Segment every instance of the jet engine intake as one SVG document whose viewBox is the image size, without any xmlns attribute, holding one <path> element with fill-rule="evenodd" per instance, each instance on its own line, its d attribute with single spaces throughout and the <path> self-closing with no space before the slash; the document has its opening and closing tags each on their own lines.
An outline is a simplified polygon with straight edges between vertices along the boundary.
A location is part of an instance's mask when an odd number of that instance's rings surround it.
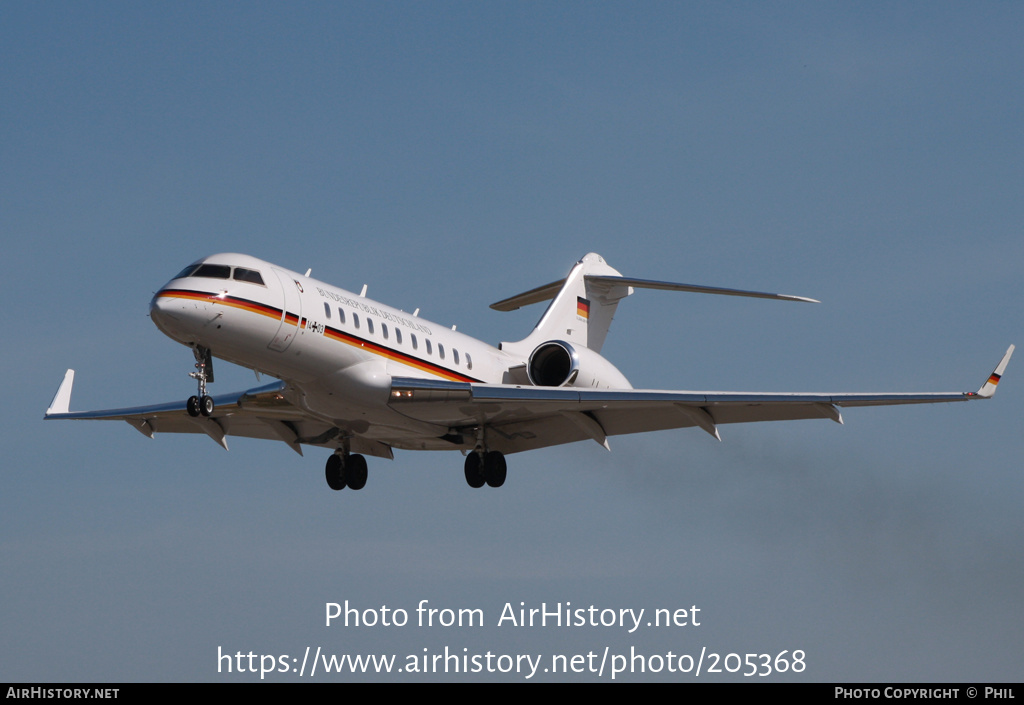
<svg viewBox="0 0 1024 705">
<path fill-rule="evenodd" d="M 617 368 L 597 353 L 585 347 L 576 347 L 565 341 L 553 340 L 542 343 L 531 353 L 527 366 L 527 374 L 531 383 L 536 386 L 560 387 L 617 388 L 628 389 L 632 387 Z"/>
<path fill-rule="evenodd" d="M 527 370 L 531 383 L 537 386 L 545 386 L 556 387 L 570 385 L 577 379 L 579 372 L 579 357 L 574 348 L 568 343 L 561 341 L 549 341 L 538 346 L 530 356 Z"/>
</svg>

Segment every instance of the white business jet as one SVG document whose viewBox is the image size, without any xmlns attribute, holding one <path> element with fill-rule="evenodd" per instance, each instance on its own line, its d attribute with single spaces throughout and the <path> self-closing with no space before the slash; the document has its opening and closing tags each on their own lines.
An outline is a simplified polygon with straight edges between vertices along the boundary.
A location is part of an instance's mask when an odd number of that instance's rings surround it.
<svg viewBox="0 0 1024 705">
<path fill-rule="evenodd" d="M 74 371 L 69 369 L 44 417 L 48 419 L 120 419 L 151 438 L 157 432 L 205 433 L 226 449 L 229 435 L 281 440 L 301 455 L 303 444 L 332 449 L 324 474 L 331 489 L 362 489 L 367 479 L 366 455 L 392 459 L 392 450 L 460 450 L 465 454 L 464 473 L 470 487 L 500 486 L 506 481 L 506 454 L 589 439 L 608 447 L 607 436 L 696 426 L 720 440 L 720 424 L 760 421 L 821 418 L 843 423 L 838 407 L 965 401 L 991 397 L 1013 351 L 1012 344 L 988 380 L 977 392 L 908 394 L 815 394 L 637 390 L 600 352 L 619 301 L 640 288 L 814 302 L 802 297 L 655 281 L 625 277 L 592 252 L 575 264 L 566 278 L 491 305 L 500 312 L 551 299 L 538 324 L 526 339 L 494 347 L 468 336 L 366 298 L 365 293 L 352 293 L 247 255 L 218 254 L 190 264 L 153 296 L 149 315 L 162 332 L 193 349 L 198 393 L 184 401 L 147 406 L 84 412 L 69 412 Z M 214 356 L 280 380 L 238 393 L 210 397 Z"/>
</svg>

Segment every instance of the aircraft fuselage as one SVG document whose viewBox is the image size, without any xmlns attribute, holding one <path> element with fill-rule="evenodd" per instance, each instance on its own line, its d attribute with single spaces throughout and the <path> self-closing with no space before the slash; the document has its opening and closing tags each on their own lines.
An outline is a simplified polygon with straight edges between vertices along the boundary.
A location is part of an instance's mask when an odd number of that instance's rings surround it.
<svg viewBox="0 0 1024 705">
<path fill-rule="evenodd" d="M 509 369 L 523 361 L 471 337 L 359 295 L 247 255 L 221 253 L 196 262 L 160 289 L 151 300 L 150 317 L 162 332 L 187 346 L 209 349 L 218 357 L 289 382 L 290 402 L 312 414 L 331 421 L 343 421 L 350 426 L 356 422 L 372 436 L 373 426 L 385 427 L 390 438 L 397 427 L 409 428 L 410 421 L 387 406 L 392 377 L 434 378 L 463 382 L 503 383 Z M 417 428 L 414 435 L 422 435 L 424 428 Z M 443 436 L 447 429 L 433 429 Z"/>
</svg>

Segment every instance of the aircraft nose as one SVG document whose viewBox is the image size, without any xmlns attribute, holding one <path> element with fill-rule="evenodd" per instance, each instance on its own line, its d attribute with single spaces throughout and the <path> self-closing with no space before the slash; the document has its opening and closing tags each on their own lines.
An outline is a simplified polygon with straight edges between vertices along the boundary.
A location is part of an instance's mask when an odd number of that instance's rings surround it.
<svg viewBox="0 0 1024 705">
<path fill-rule="evenodd" d="M 167 332 L 165 328 L 174 318 L 170 311 L 171 306 L 168 304 L 168 300 L 162 288 L 154 296 L 150 303 L 150 317 L 160 330 Z"/>
<path fill-rule="evenodd" d="M 200 341 L 204 336 L 221 327 L 223 311 L 212 304 L 226 293 L 224 291 L 220 296 L 169 287 L 165 287 L 156 293 L 150 303 L 150 316 L 154 323 L 163 333 L 180 342 L 190 345 Z"/>
<path fill-rule="evenodd" d="M 176 304 L 173 296 L 163 289 L 156 293 L 150 303 L 150 316 L 156 326 L 167 335 L 173 338 L 177 338 L 182 324 L 181 308 L 180 304 Z"/>
</svg>

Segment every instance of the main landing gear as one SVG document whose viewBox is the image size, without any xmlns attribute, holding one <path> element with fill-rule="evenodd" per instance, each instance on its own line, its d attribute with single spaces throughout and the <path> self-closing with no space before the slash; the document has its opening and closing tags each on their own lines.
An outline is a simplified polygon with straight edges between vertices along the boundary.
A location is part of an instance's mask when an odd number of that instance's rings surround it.
<svg viewBox="0 0 1024 705">
<path fill-rule="evenodd" d="M 504 484 L 507 473 L 507 465 L 503 454 L 498 451 L 485 451 L 480 449 L 470 452 L 465 459 L 465 478 L 470 487 L 479 488 L 486 484 L 491 487 L 500 487 Z"/>
<path fill-rule="evenodd" d="M 215 407 L 213 399 L 206 392 L 206 384 L 214 382 L 213 369 L 213 360 L 211 351 L 207 348 L 196 345 L 192 348 L 196 361 L 195 367 L 196 371 L 188 375 L 198 381 L 198 395 L 191 396 L 187 401 L 186 408 L 189 415 L 193 417 L 203 416 L 208 417 L 212 415 Z"/>
<path fill-rule="evenodd" d="M 368 475 L 367 464 L 364 456 L 357 454 L 349 454 L 340 449 L 327 458 L 325 469 L 325 479 L 331 489 L 337 491 L 347 487 L 354 490 L 360 490 L 365 486 Z M 473 450 L 465 458 L 465 478 L 470 487 L 479 488 L 485 485 L 492 487 L 500 487 L 504 484 L 507 473 L 507 466 L 503 453 L 496 451 Z"/>
<path fill-rule="evenodd" d="M 347 486 L 354 490 L 360 490 L 365 486 L 368 475 L 367 463 L 363 455 L 355 454 L 335 453 L 329 457 L 326 464 L 325 475 L 327 483 L 332 490 L 342 490 Z"/>
</svg>

